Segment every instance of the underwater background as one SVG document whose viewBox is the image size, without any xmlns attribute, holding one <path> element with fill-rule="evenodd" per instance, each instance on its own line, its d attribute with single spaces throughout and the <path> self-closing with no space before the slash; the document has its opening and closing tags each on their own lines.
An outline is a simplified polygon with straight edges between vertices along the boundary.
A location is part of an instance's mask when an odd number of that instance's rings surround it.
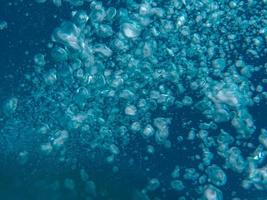
<svg viewBox="0 0 267 200">
<path fill-rule="evenodd" d="M 266 48 L 267 34 L 267 2 L 263 0 L 256 1 L 162 0 L 126 0 L 88 1 L 76 0 L 71 1 L 43 0 L 0 0 L 0 7 L 0 199 L 9 200 L 75 199 L 118 200 L 165 200 L 200 199 L 267 200 L 267 63 L 267 52 Z M 89 77 L 85 81 L 83 77 L 87 72 Z M 210 22 L 203 22 L 211 16 Z M 230 13 L 230 9 L 239 11 Z M 146 102 L 151 107 L 145 108 Z M 101 79 L 105 75 L 105 82 Z"/>
</svg>

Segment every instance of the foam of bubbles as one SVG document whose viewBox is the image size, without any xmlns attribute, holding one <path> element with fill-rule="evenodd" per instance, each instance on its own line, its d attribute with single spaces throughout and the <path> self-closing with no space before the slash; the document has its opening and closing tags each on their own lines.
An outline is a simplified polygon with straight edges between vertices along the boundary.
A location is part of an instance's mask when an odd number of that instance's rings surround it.
<svg viewBox="0 0 267 200">
<path fill-rule="evenodd" d="M 147 182 L 139 190 L 134 189 L 129 198 L 136 199 L 172 199 L 171 194 L 184 194 L 178 199 L 196 199 L 219 200 L 228 195 L 224 187 L 230 184 L 228 172 L 234 173 L 241 178 L 240 185 L 246 190 L 266 190 L 267 178 L 266 168 L 267 146 L 267 135 L 264 127 L 258 127 L 250 108 L 266 101 L 266 79 L 255 80 L 254 75 L 261 73 L 266 74 L 267 69 L 263 59 L 266 54 L 266 26 L 263 19 L 266 6 L 266 1 L 251 1 L 247 4 L 241 1 L 186 1 L 125 1 L 123 4 L 88 0 L 52 0 L 54 4 L 59 7 L 64 3 L 70 3 L 73 9 L 72 18 L 62 22 L 52 33 L 51 51 L 46 54 L 35 53 L 33 68 L 34 72 L 26 77 L 31 88 L 29 100 L 21 100 L 16 97 L 9 97 L 2 105 L 3 120 L 6 124 L 2 132 L 10 133 L 11 127 L 19 129 L 19 124 L 31 124 L 28 135 L 33 134 L 38 138 L 35 144 L 42 155 L 52 157 L 57 161 L 70 165 L 73 169 L 82 168 L 80 174 L 88 199 L 93 199 L 106 193 L 98 194 L 97 180 L 90 180 L 92 172 L 84 170 L 76 152 L 82 151 L 82 157 L 93 165 L 99 162 L 112 166 L 112 173 L 119 174 L 125 160 L 130 167 L 136 166 L 136 160 L 141 163 Z M 73 178 L 65 177 L 63 185 L 65 189 L 75 192 L 79 186 Z M 25 147 L 18 154 L 20 162 L 24 164 L 28 162 L 31 152 Z M 238 192 L 234 191 L 231 198 L 238 197 Z M 45 3 L 45 0 L 36 0 L 37 3 Z M 259 143 L 250 144 L 256 138 Z M 248 17 L 246 12 L 253 15 Z M 157 165 L 168 166 L 162 168 Z"/>
</svg>

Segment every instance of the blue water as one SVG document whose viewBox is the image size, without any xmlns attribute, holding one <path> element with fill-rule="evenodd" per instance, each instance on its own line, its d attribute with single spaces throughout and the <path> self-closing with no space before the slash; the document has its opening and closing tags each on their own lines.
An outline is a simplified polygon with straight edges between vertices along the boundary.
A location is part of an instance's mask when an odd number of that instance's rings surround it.
<svg viewBox="0 0 267 200">
<path fill-rule="evenodd" d="M 23 135 L 24 129 L 30 128 L 30 124 L 21 124 L 21 129 L 12 130 L 8 136 L 1 134 L 0 139 L 0 199 L 7 200 L 13 200 L 74 199 L 86 199 L 84 186 L 80 178 L 80 166 L 89 171 L 89 175 L 96 184 L 100 194 L 94 199 L 124 200 L 131 199 L 134 192 L 142 189 L 149 179 L 156 175 L 161 181 L 162 185 L 170 179 L 169 175 L 177 164 L 185 168 L 192 167 L 198 165 L 187 158 L 198 153 L 195 142 L 182 141 L 181 143 L 175 143 L 170 150 L 163 147 L 157 147 L 155 152 L 161 152 L 162 156 L 152 155 L 148 161 L 141 160 L 146 154 L 146 141 L 140 140 L 130 145 L 124 150 L 125 154 L 120 156 L 115 165 L 121 169 L 117 172 L 112 172 L 113 167 L 101 161 L 105 156 L 100 152 L 95 155 L 99 157 L 91 157 L 91 153 L 87 151 L 86 147 L 80 146 L 75 137 L 69 148 L 73 150 L 69 153 L 78 160 L 78 168 L 70 163 L 63 164 L 53 157 L 46 157 L 38 154 L 38 148 L 35 144 L 41 139 L 33 135 Z M 27 1 L 14 1 L 2 0 L 0 7 L 0 18 L 8 22 L 8 28 L 0 32 L 0 102 L 11 96 L 17 96 L 21 99 L 26 98 L 29 93 L 24 75 L 32 72 L 33 56 L 37 53 L 47 53 L 51 50 L 47 47 L 53 31 L 64 19 L 68 19 L 73 8 L 67 3 L 58 8 L 50 2 L 43 4 Z M 226 170 L 228 178 L 226 185 L 220 188 L 226 200 L 232 198 L 232 190 L 242 200 L 267 200 L 267 190 L 259 191 L 254 189 L 246 190 L 239 185 L 242 175 Z M 170 133 L 184 130 L 180 122 L 190 119 L 193 127 L 199 119 L 205 117 L 200 114 L 189 109 L 185 109 L 178 113 L 174 109 L 163 117 L 173 117 Z M 256 127 L 266 128 L 267 106 L 265 102 L 250 108 Z M 151 192 L 151 197 L 156 196 L 164 200 L 176 200 L 180 196 L 185 195 L 184 191 L 163 193 L 162 190 Z M 17 152 L 26 147 L 31 150 L 26 164 L 22 165 L 18 162 Z M 76 181 L 76 188 L 72 191 L 59 187 L 67 176 Z M 257 129 L 250 141 L 258 146 L 257 138 L 261 130 Z M 196 199 L 198 196 L 193 189 L 187 188 L 186 192 L 191 194 L 189 199 Z M 231 131 L 226 123 L 219 126 Z M 178 140 L 174 134 L 169 139 L 173 141 Z M 145 172 L 146 166 L 151 166 L 150 172 Z M 257 61 L 263 64 L 267 61 L 262 59 Z M 261 79 L 259 73 L 253 80 Z M 218 156 L 217 163 L 223 163 Z M 0 122 L 0 129 L 5 122 Z M 181 146 L 189 148 L 184 151 Z M 129 165 L 129 157 L 133 160 Z"/>
</svg>

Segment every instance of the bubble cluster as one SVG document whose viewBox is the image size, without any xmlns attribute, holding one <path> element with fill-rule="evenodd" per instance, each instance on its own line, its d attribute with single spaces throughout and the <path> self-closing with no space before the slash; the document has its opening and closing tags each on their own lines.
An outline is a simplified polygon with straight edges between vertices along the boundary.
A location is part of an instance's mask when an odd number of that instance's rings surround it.
<svg viewBox="0 0 267 200">
<path fill-rule="evenodd" d="M 33 66 L 34 72 L 27 75 L 28 83 L 31 88 L 29 100 L 21 103 L 19 98 L 11 97 L 4 102 L 2 111 L 11 123 L 13 115 L 19 117 L 24 110 L 28 109 L 27 119 L 32 125 L 31 130 L 39 140 L 35 143 L 41 155 L 54 157 L 64 163 L 72 163 L 76 169 L 80 167 L 78 159 L 72 152 L 79 146 L 91 155 L 83 157 L 107 163 L 113 167 L 113 173 L 119 174 L 122 160 L 126 159 L 130 165 L 136 162 L 134 155 L 141 155 L 142 170 L 146 173 L 147 182 L 140 188 L 132 193 L 131 199 L 173 199 L 170 194 L 175 194 L 175 199 L 196 199 L 219 200 L 223 199 L 229 180 L 228 174 L 235 173 L 241 180 L 239 184 L 246 190 L 267 190 L 267 127 L 257 127 L 252 110 L 257 105 L 266 103 L 267 94 L 266 87 L 266 44 L 267 36 L 266 15 L 267 1 L 231 1 L 183 0 L 154 1 L 146 0 L 141 1 L 127 0 L 122 2 L 69 0 L 70 4 L 76 6 L 71 19 L 62 22 L 52 33 L 49 53 L 45 54 L 36 53 Z M 85 170 L 80 169 L 81 179 L 85 184 L 87 199 L 97 198 L 97 185 L 89 176 Z M 63 185 L 69 190 L 75 191 L 77 186 L 74 180 L 66 178 Z M 164 162 L 169 162 L 167 167 L 156 173 L 153 168 L 159 165 Z M 60 6 L 64 1 L 52 0 L 55 5 Z M 232 198 L 241 198 L 237 192 L 232 194 Z M 175 158 L 169 158 L 170 152 L 176 153 Z M 257 74 L 264 74 L 255 81 Z M 39 4 L 47 1 L 36 0 Z M 23 151 L 19 155 L 29 155 Z M 257 141 L 253 145 L 249 141 Z M 170 163 L 166 158 L 173 159 Z"/>
<path fill-rule="evenodd" d="M 7 28 L 8 27 L 8 23 L 6 21 L 2 20 L 0 20 L 0 31 L 1 31 Z"/>
</svg>

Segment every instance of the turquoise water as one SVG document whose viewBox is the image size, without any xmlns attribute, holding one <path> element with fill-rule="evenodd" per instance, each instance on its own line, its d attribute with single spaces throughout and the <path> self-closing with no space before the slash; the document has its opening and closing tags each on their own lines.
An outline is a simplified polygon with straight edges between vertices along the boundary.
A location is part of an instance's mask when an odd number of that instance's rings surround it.
<svg viewBox="0 0 267 200">
<path fill-rule="evenodd" d="M 139 200 L 228 199 L 267 200 L 267 143 L 266 118 L 267 78 L 266 53 L 267 27 L 266 23 L 267 1 L 220 1 L 196 0 L 140 1 L 126 0 L 94 1 L 90 0 L 62 1 L 13 1 L 3 0 L 0 7 L 0 105 L 0 199 L 14 200 L 21 199 L 54 199 Z"/>
</svg>

